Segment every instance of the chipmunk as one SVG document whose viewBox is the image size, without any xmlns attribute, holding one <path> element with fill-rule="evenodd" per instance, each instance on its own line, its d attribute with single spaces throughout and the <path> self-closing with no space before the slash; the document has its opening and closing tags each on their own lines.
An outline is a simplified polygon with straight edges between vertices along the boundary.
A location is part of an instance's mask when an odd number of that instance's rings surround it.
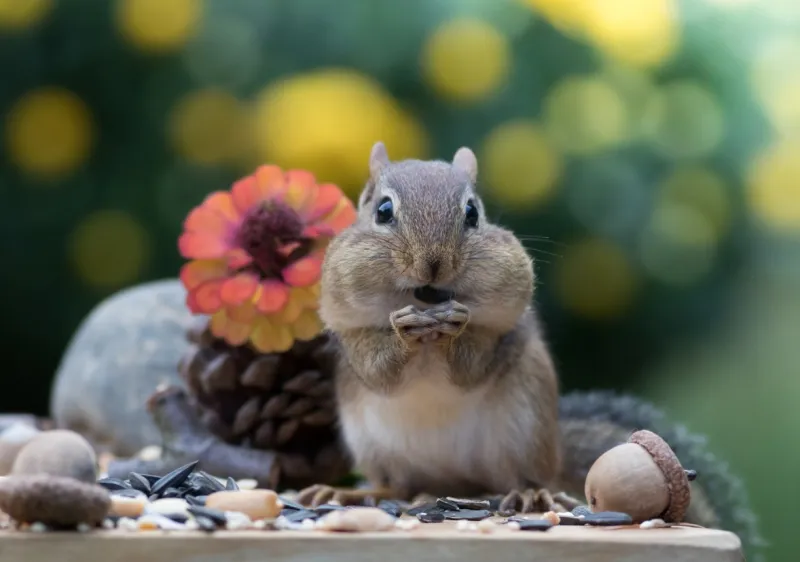
<svg viewBox="0 0 800 562">
<path fill-rule="evenodd" d="M 390 160 L 383 142 L 375 143 L 369 159 L 370 177 L 358 200 L 358 215 L 355 223 L 332 240 L 324 258 L 319 313 L 328 333 L 335 339 L 340 354 L 336 378 L 338 409 L 342 438 L 356 466 L 373 487 L 365 492 L 377 497 L 411 499 L 421 494 L 433 496 L 501 496 L 500 509 L 562 509 L 572 503 L 570 495 L 582 496 L 585 477 L 592 463 L 605 451 L 622 442 L 635 430 L 649 428 L 664 436 L 678 455 L 690 453 L 699 473 L 726 471 L 710 456 L 699 451 L 698 440 L 663 424 L 660 413 L 637 399 L 605 393 L 579 393 L 560 398 L 558 377 L 533 303 L 535 276 L 532 259 L 514 233 L 489 221 L 477 188 L 478 166 L 475 154 L 467 147 L 458 148 L 451 161 Z M 748 510 L 719 512 L 720 501 L 695 486 L 688 520 L 717 527 L 726 514 L 731 525 L 756 533 Z M 735 501 L 745 501 L 740 483 L 725 473 L 723 479 Z"/>
</svg>

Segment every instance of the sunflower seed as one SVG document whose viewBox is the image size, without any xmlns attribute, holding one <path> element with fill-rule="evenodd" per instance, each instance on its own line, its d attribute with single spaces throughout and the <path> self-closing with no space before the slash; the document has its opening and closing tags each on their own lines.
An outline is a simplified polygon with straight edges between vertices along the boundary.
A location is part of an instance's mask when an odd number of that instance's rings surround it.
<svg viewBox="0 0 800 562">
<path fill-rule="evenodd" d="M 460 507 L 456 504 L 444 498 L 438 498 L 436 501 L 436 506 L 445 511 L 459 511 Z"/>
<path fill-rule="evenodd" d="M 195 517 L 195 520 L 200 530 L 207 533 L 212 533 L 216 531 L 218 527 L 217 523 L 208 517 L 200 515 Z"/>
<path fill-rule="evenodd" d="M 190 505 L 195 506 L 204 506 L 206 502 L 208 495 L 198 495 L 196 496 L 186 496 L 185 498 Z"/>
<path fill-rule="evenodd" d="M 444 513 L 435 511 L 433 512 L 424 512 L 417 514 L 417 518 L 420 522 L 425 523 L 440 523 L 444 521 L 445 517 Z"/>
<path fill-rule="evenodd" d="M 284 510 L 293 510 L 291 511 L 300 510 L 305 510 L 306 508 L 302 505 L 288 497 L 284 496 L 279 496 L 279 501 L 284 505 Z"/>
<path fill-rule="evenodd" d="M 168 488 L 172 487 L 181 486 L 199 463 L 199 461 L 194 461 L 172 471 L 160 478 L 157 482 L 153 484 L 151 490 L 153 494 L 160 494 Z"/>
<path fill-rule="evenodd" d="M 399 503 L 395 501 L 385 500 L 381 500 L 376 507 L 395 517 L 400 517 L 403 511 L 403 510 Z"/>
<path fill-rule="evenodd" d="M 213 521 L 216 525 L 221 526 L 225 525 L 227 522 L 227 518 L 224 512 L 219 510 L 197 506 L 189 506 L 188 511 L 197 519 L 203 517 Z"/>
<path fill-rule="evenodd" d="M 99 480 L 98 479 L 97 484 L 105 488 L 110 491 L 130 489 L 130 488 L 123 480 L 115 478 L 103 478 Z"/>
<path fill-rule="evenodd" d="M 323 504 L 314 509 L 315 511 L 321 515 L 332 511 L 344 510 L 348 508 L 341 505 L 331 504 Z"/>
<path fill-rule="evenodd" d="M 592 511 L 586 506 L 581 505 L 576 507 L 572 510 L 572 514 L 576 516 L 584 516 L 591 515 Z"/>
<path fill-rule="evenodd" d="M 513 521 L 519 525 L 519 529 L 523 531 L 547 531 L 554 526 L 548 521 L 543 519 L 521 519 Z"/>
<path fill-rule="evenodd" d="M 486 500 L 462 498 L 446 497 L 445 500 L 461 509 L 482 510 L 490 510 L 492 509 L 490 501 Z"/>
<path fill-rule="evenodd" d="M 128 477 L 128 481 L 129 481 L 132 488 L 140 491 L 147 494 L 152 494 L 150 482 L 145 478 L 139 474 L 134 472 L 131 472 Z"/>
<path fill-rule="evenodd" d="M 319 518 L 319 514 L 314 511 L 304 509 L 302 510 L 294 511 L 283 516 L 290 522 L 293 523 L 299 523 L 307 519 L 315 520 Z"/>
<path fill-rule="evenodd" d="M 454 520 L 479 521 L 491 517 L 492 513 L 487 510 L 460 510 L 458 511 L 444 511 L 445 519 Z"/>
<path fill-rule="evenodd" d="M 232 477 L 228 477 L 226 482 L 225 489 L 230 491 L 234 491 L 239 490 L 239 487 L 236 481 Z"/>
<path fill-rule="evenodd" d="M 435 503 L 427 503 L 412 508 L 406 511 L 408 515 L 416 516 L 420 513 L 436 511 L 442 511 Z"/>
<path fill-rule="evenodd" d="M 619 512 L 602 512 L 594 513 L 584 516 L 583 523 L 595 526 L 605 526 L 628 525 L 632 523 L 632 518 L 627 514 Z"/>
</svg>

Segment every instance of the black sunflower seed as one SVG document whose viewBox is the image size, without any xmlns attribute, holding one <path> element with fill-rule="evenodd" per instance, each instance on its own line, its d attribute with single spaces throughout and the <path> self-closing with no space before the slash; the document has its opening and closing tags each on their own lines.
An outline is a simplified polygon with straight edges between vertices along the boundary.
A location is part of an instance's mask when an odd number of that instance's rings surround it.
<svg viewBox="0 0 800 562">
<path fill-rule="evenodd" d="M 444 511 L 445 518 L 451 520 L 456 520 L 479 521 L 491 517 L 492 513 L 487 510 L 460 510 L 458 511 Z"/>
<path fill-rule="evenodd" d="M 140 476 L 141 476 L 148 480 L 151 486 L 161 478 L 161 476 L 151 474 L 147 474 L 141 473 Z"/>
<path fill-rule="evenodd" d="M 441 512 L 434 511 L 432 512 L 423 512 L 417 514 L 417 519 L 423 523 L 442 523 L 445 519 L 445 515 Z"/>
<path fill-rule="evenodd" d="M 120 497 L 133 498 L 137 499 L 140 498 L 144 499 L 148 497 L 145 493 L 139 490 L 131 488 L 122 489 L 111 491 L 111 495 Z"/>
<path fill-rule="evenodd" d="M 239 487 L 237 483 L 232 477 L 228 477 L 226 482 L 225 489 L 231 491 L 238 491 Z"/>
<path fill-rule="evenodd" d="M 378 503 L 377 507 L 387 513 L 395 517 L 400 517 L 403 511 L 402 506 L 398 502 L 389 500 L 383 500 Z"/>
<path fill-rule="evenodd" d="M 585 523 L 583 519 L 579 517 L 572 515 L 559 515 L 559 525 L 584 525 Z"/>
<path fill-rule="evenodd" d="M 343 506 L 334 504 L 324 504 L 315 508 L 315 510 L 318 514 L 322 515 L 329 512 L 333 511 L 337 511 L 346 510 L 347 508 Z"/>
<path fill-rule="evenodd" d="M 188 510 L 195 518 L 204 517 L 209 519 L 219 526 L 224 526 L 227 522 L 227 518 L 224 512 L 216 509 L 197 506 L 190 506 Z"/>
<path fill-rule="evenodd" d="M 288 521 L 295 523 L 299 523 L 307 519 L 315 520 L 319 518 L 319 514 L 314 511 L 303 509 L 305 510 L 300 510 L 289 513 L 284 516 Z"/>
<path fill-rule="evenodd" d="M 101 486 L 110 491 L 129 489 L 130 488 L 123 480 L 116 478 L 104 478 L 97 481 L 97 484 Z"/>
<path fill-rule="evenodd" d="M 162 477 L 156 482 L 152 486 L 151 490 L 153 494 L 159 495 L 168 488 L 173 487 L 178 487 L 182 485 L 189 475 L 193 472 L 199 461 L 193 461 L 170 472 Z"/>
<path fill-rule="evenodd" d="M 152 493 L 151 488 L 150 482 L 140 474 L 133 472 L 131 472 L 128 477 L 128 481 L 129 481 L 132 488 L 148 494 Z"/>
<path fill-rule="evenodd" d="M 304 506 L 293 500 L 284 496 L 279 496 L 279 499 L 284 506 L 283 510 L 289 510 L 293 511 L 300 510 L 305 510 L 306 508 Z"/>
<path fill-rule="evenodd" d="M 591 515 L 592 511 L 586 506 L 581 505 L 576 507 L 572 510 L 572 514 L 576 516 L 584 516 Z"/>
<path fill-rule="evenodd" d="M 163 515 L 168 518 L 170 518 L 169 519 L 178 523 L 185 523 L 188 519 L 188 517 L 183 513 L 168 513 Z"/>
<path fill-rule="evenodd" d="M 445 500 L 461 509 L 482 510 L 493 510 L 493 509 L 489 500 L 462 498 L 446 497 Z"/>
<path fill-rule="evenodd" d="M 520 530 L 525 531 L 546 531 L 553 527 L 552 523 L 546 520 L 540 519 L 524 519 L 515 521 L 520 525 Z"/>
<path fill-rule="evenodd" d="M 198 495 L 196 496 L 185 496 L 186 501 L 193 506 L 204 506 L 207 499 L 207 495 Z"/>
<path fill-rule="evenodd" d="M 412 508 L 407 511 L 407 515 L 415 516 L 419 514 L 419 513 L 437 511 L 442 511 L 435 503 L 427 503 Z"/>
<path fill-rule="evenodd" d="M 444 511 L 459 511 L 460 507 L 455 503 L 444 498 L 438 498 L 436 501 L 437 508 L 438 507 Z"/>
<path fill-rule="evenodd" d="M 193 487 L 197 487 L 203 490 L 206 495 L 214 492 L 226 490 L 226 487 L 214 477 L 203 471 L 200 471 L 192 475 L 191 483 Z"/>
<path fill-rule="evenodd" d="M 627 525 L 632 524 L 632 518 L 627 514 L 619 512 L 602 512 L 594 513 L 584 516 L 583 523 L 595 526 L 604 526 Z"/>
<path fill-rule="evenodd" d="M 217 530 L 218 526 L 213 520 L 208 517 L 204 516 L 196 516 L 195 519 L 197 523 L 200 530 L 207 533 L 212 533 Z"/>
</svg>

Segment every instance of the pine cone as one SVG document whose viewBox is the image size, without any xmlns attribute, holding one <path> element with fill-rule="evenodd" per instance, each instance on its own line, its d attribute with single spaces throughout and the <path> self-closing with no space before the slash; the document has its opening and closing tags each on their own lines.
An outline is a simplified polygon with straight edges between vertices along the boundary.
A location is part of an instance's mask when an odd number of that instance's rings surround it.
<svg viewBox="0 0 800 562">
<path fill-rule="evenodd" d="M 279 484 L 282 488 L 300 488 L 317 483 L 330 484 L 347 475 L 350 467 L 337 435 L 333 381 L 334 353 L 325 334 L 309 341 L 297 341 L 287 352 L 263 354 L 248 346 L 233 346 L 211 335 L 207 320 L 203 319 L 188 332 L 188 339 L 194 344 L 182 359 L 179 369 L 203 423 L 216 435 L 228 443 L 276 451 L 281 472 Z"/>
</svg>

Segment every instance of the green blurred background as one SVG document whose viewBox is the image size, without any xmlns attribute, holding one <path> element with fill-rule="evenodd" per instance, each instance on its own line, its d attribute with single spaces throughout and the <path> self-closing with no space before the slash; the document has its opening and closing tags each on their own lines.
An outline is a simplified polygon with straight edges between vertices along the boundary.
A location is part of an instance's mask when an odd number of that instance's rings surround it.
<svg viewBox="0 0 800 562">
<path fill-rule="evenodd" d="M 647 396 L 693 430 L 708 434 L 711 448 L 743 476 L 771 546 L 768 560 L 795 560 L 800 541 L 793 524 L 800 494 L 793 478 L 800 473 L 800 337 L 800 8 L 796 0 L 207 0 L 0 0 L 0 107 L 3 144 L 0 159 L 0 245 L 4 362 L 0 410 L 46 413 L 50 380 L 70 333 L 95 304 L 117 290 L 150 279 L 176 275 L 181 262 L 175 245 L 184 215 L 210 191 L 223 188 L 261 163 L 307 168 L 355 196 L 365 178 L 370 145 L 384 139 L 392 157 L 450 158 L 459 145 L 471 145 L 479 156 L 481 186 L 495 218 L 519 232 L 538 261 L 539 299 L 566 388 L 618 388 Z"/>
</svg>

